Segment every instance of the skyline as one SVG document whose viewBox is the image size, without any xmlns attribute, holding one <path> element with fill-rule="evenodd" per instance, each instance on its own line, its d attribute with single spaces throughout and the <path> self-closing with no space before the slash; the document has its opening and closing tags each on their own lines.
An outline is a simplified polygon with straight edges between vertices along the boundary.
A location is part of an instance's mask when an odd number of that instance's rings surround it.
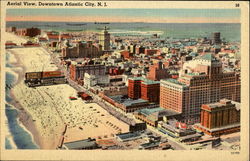
<svg viewBox="0 0 250 161">
<path fill-rule="evenodd" d="M 133 22 L 156 23 L 240 23 L 240 9 L 8 9 L 6 15 L 6 21 L 36 21 L 59 22 L 93 22 L 97 21 L 104 22 Z"/>
</svg>

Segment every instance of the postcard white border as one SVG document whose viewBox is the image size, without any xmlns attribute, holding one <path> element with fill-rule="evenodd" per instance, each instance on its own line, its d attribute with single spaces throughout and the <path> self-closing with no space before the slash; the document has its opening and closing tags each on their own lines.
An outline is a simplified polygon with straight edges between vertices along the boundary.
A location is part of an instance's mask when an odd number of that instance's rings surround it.
<svg viewBox="0 0 250 161">
<path fill-rule="evenodd" d="M 6 8 L 22 8 L 20 7 L 7 7 L 6 4 L 9 1 L 1 1 L 1 141 L 0 139 L 1 147 L 1 160 L 101 160 L 114 161 L 123 160 L 121 161 L 141 160 L 145 161 L 150 160 L 205 160 L 209 161 L 214 160 L 241 160 L 239 161 L 248 160 L 249 152 L 249 85 L 249 2 L 231 1 L 222 1 L 218 2 L 208 1 L 150 1 L 106 1 L 108 4 L 108 8 L 173 8 L 214 9 L 235 9 L 235 4 L 239 2 L 240 7 L 236 9 L 241 9 L 241 65 L 242 71 L 241 78 L 242 82 L 241 89 L 242 98 L 241 111 L 241 147 L 240 154 L 235 155 L 228 151 L 203 150 L 195 151 L 155 151 L 141 151 L 137 150 L 127 151 L 122 150 L 106 151 L 93 150 L 89 151 L 76 151 L 54 150 L 5 150 L 4 146 L 5 138 L 5 121 L 3 116 L 5 115 L 5 94 L 4 90 L 5 80 L 5 53 L 4 44 L 5 18 Z M 69 8 L 80 8 L 78 7 L 66 7 Z M 49 7 L 52 8 L 62 8 L 60 7 Z M 36 7 L 40 9 L 45 7 Z"/>
</svg>

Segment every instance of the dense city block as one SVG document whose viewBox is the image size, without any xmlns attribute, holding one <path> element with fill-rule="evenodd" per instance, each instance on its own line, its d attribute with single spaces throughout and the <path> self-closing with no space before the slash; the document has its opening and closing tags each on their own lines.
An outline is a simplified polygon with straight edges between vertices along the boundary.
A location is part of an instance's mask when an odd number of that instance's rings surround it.
<svg viewBox="0 0 250 161">
<path fill-rule="evenodd" d="M 127 149 L 195 150 L 202 149 L 239 149 L 240 134 L 241 78 L 240 42 L 226 41 L 220 32 L 207 33 L 207 37 L 185 38 L 164 37 L 158 33 L 153 33 L 148 35 L 112 34 L 112 24 L 95 22 L 102 27 L 98 32 L 70 30 L 64 31 L 40 29 L 36 27 L 28 28 L 20 28 L 13 26 L 6 28 L 6 33 L 16 37 L 5 42 L 5 48 L 11 52 L 30 51 L 26 54 L 34 54 L 34 58 L 30 58 L 25 55 L 19 56 L 27 66 L 22 81 L 24 85 L 13 89 L 19 99 L 27 96 L 22 104 L 32 107 L 30 111 L 46 121 L 36 122 L 43 129 L 51 129 L 49 122 L 58 130 L 53 145 L 44 148 L 59 149 L 100 149 L 104 150 Z M 42 112 L 34 107 L 44 103 L 43 108 L 51 108 L 56 118 L 46 116 L 48 121 L 42 116 Z M 29 101 L 28 91 L 34 94 L 35 100 Z M 76 24 L 72 23 L 67 26 L 85 26 L 90 24 Z M 6 84 L 6 90 L 12 89 L 11 84 Z M 18 37 L 22 42 L 15 42 Z M 53 136 L 43 136 L 51 139 Z"/>
</svg>

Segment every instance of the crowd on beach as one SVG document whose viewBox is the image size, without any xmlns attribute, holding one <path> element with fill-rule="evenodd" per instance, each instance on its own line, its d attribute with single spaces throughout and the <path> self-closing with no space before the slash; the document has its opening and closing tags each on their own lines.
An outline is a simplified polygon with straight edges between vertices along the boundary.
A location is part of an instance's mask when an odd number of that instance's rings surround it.
<svg viewBox="0 0 250 161">
<path fill-rule="evenodd" d="M 54 144 L 52 145 L 46 145 L 41 148 L 55 146 L 58 139 L 59 140 L 66 125 L 68 126 L 68 130 L 73 129 L 80 129 L 80 132 L 85 133 L 84 136 L 88 136 L 88 130 L 84 129 L 91 129 L 95 131 L 94 136 L 107 135 L 112 135 L 123 132 L 127 130 L 126 124 L 113 117 L 106 111 L 96 103 L 85 103 L 80 99 L 72 101 L 68 98 L 76 95 L 77 91 L 68 84 L 64 84 L 52 86 L 43 86 L 32 88 L 27 87 L 24 83 L 24 72 L 49 71 L 53 71 L 58 69 L 51 61 L 51 58 L 48 52 L 41 47 L 35 48 L 20 48 L 10 49 L 12 53 L 19 61 L 15 66 L 23 69 L 18 72 L 20 81 L 12 88 L 12 92 L 15 97 L 15 99 L 30 116 L 38 131 L 41 139 L 44 144 Z M 70 137 L 70 132 L 68 132 L 66 136 Z M 82 137 L 77 139 L 83 139 Z"/>
</svg>

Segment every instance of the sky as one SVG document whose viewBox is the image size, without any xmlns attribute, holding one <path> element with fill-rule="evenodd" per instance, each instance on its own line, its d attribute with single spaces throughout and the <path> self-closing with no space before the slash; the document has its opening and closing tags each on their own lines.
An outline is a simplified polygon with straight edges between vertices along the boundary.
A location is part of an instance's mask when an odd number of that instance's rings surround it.
<svg viewBox="0 0 250 161">
<path fill-rule="evenodd" d="M 96 22 L 94 21 L 103 22 L 133 22 L 172 23 L 240 23 L 240 9 L 154 9 L 92 9 L 64 9 L 60 8 L 55 9 L 51 8 L 47 9 L 42 8 L 36 9 L 7 9 L 6 17 L 6 21 L 38 21 L 71 22 Z"/>
</svg>

